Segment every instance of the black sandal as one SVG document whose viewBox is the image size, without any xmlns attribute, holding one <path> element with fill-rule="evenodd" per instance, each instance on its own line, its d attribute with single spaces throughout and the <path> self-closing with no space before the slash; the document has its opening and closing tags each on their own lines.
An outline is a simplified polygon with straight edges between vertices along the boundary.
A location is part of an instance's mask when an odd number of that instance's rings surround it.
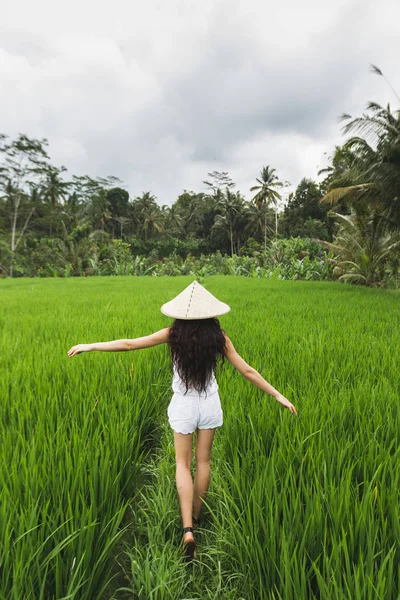
<svg viewBox="0 0 400 600">
<path fill-rule="evenodd" d="M 194 540 L 193 538 L 193 540 L 189 540 L 186 542 L 184 542 L 184 552 L 185 560 L 188 562 L 196 558 L 196 544 Z M 184 534 L 188 532 L 194 533 L 193 532 L 193 528 L 191 527 L 186 527 L 182 529 Z"/>
<path fill-rule="evenodd" d="M 193 522 L 193 526 L 194 530 L 198 529 L 200 526 L 200 521 L 201 523 L 200 516 L 197 519 L 194 515 L 192 518 Z"/>
</svg>

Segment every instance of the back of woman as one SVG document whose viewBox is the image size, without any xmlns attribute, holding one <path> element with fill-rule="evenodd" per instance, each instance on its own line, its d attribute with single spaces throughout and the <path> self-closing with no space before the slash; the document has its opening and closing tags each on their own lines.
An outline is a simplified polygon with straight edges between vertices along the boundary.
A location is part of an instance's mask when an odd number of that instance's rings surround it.
<svg viewBox="0 0 400 600">
<path fill-rule="evenodd" d="M 186 320 L 176 319 L 170 329 L 168 342 L 172 361 L 175 378 L 180 380 L 185 388 L 184 393 L 198 392 L 200 394 L 205 393 L 211 380 L 215 378 L 215 372 L 218 362 L 224 360 L 225 354 L 225 338 L 217 318 L 212 318 L 199 320 Z"/>
<path fill-rule="evenodd" d="M 223 363 L 225 356 L 225 337 L 217 318 L 196 320 L 186 320 L 176 319 L 169 331 L 168 341 L 173 369 L 173 376 L 172 389 L 174 393 L 168 408 L 168 415 L 171 428 L 177 433 L 186 434 L 192 433 L 198 429 L 208 429 L 218 427 L 223 424 L 223 413 L 218 392 L 218 385 L 215 374 L 218 364 Z"/>
</svg>

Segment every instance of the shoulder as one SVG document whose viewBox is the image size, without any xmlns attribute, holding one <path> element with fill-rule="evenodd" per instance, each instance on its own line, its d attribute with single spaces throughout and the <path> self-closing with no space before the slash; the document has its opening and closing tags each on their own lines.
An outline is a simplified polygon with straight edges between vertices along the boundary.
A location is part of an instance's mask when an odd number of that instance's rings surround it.
<svg viewBox="0 0 400 600">
<path fill-rule="evenodd" d="M 165 343 L 168 342 L 169 337 L 170 333 L 171 327 L 167 327 L 157 331 L 154 335 L 156 336 Z"/>
</svg>

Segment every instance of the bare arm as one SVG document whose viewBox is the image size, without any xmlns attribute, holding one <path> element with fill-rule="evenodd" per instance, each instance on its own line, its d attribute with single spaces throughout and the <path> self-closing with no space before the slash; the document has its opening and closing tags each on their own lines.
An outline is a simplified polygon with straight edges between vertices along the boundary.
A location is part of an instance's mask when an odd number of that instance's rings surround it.
<svg viewBox="0 0 400 600">
<path fill-rule="evenodd" d="M 229 337 L 225 335 L 226 343 L 226 356 L 229 361 L 243 376 L 254 385 L 275 398 L 280 403 L 291 410 L 295 414 L 297 414 L 295 407 L 281 394 L 260 375 L 254 368 L 247 364 L 244 360 L 236 351 Z"/>
<path fill-rule="evenodd" d="M 103 342 L 88 344 L 79 344 L 71 348 L 68 352 L 68 356 L 71 357 L 82 352 L 99 351 L 125 351 L 141 349 L 150 347 L 168 342 L 169 328 L 165 328 L 150 335 L 133 339 L 123 339 L 107 342 Z"/>
</svg>

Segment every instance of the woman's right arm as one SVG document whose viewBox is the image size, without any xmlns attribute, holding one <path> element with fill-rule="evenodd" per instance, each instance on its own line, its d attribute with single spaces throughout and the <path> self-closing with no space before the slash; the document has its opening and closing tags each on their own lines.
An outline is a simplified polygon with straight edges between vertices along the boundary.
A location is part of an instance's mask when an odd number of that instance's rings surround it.
<svg viewBox="0 0 400 600">
<path fill-rule="evenodd" d="M 225 333 L 226 347 L 225 355 L 229 361 L 242 375 L 254 385 L 263 391 L 273 396 L 279 403 L 288 408 L 292 413 L 297 414 L 295 407 L 281 394 L 262 377 L 256 370 L 246 363 L 242 357 L 237 353 L 231 341 Z"/>
<path fill-rule="evenodd" d="M 130 339 L 121 339 L 108 342 L 101 342 L 89 344 L 79 344 L 71 348 L 68 352 L 68 356 L 71 357 L 83 352 L 98 351 L 126 351 L 142 349 L 165 343 L 168 341 L 169 331 L 170 328 L 167 327 L 150 335 L 138 338 Z"/>
</svg>

